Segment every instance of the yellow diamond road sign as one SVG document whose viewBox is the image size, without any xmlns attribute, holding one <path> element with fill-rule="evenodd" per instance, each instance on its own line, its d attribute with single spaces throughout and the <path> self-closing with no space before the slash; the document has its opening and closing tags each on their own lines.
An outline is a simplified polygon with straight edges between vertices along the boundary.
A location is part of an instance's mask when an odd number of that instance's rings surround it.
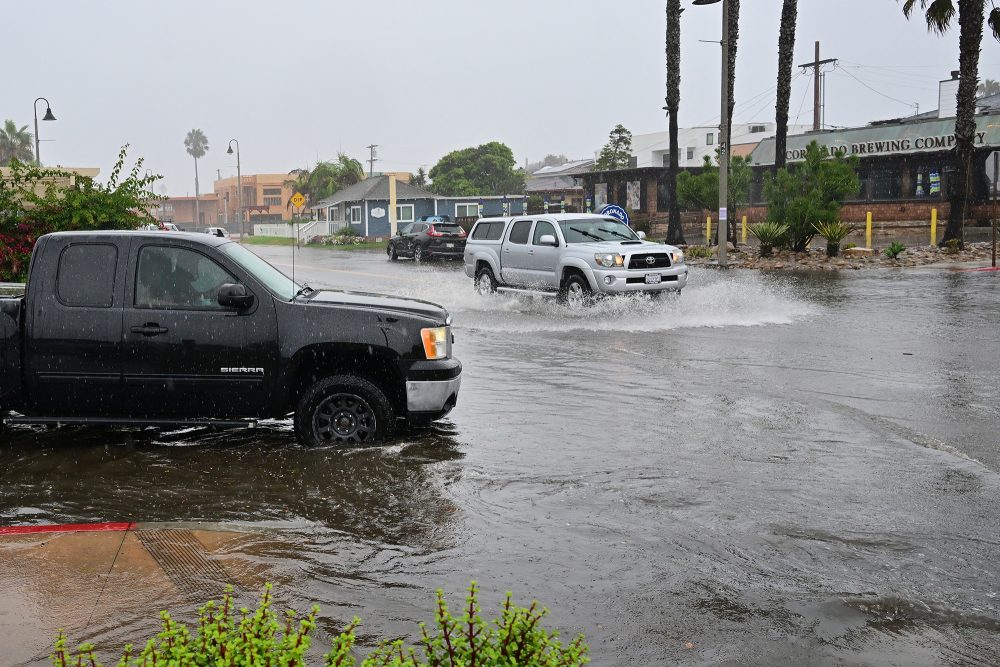
<svg viewBox="0 0 1000 667">
<path fill-rule="evenodd" d="M 291 201 L 292 205 L 298 208 L 302 208 L 306 200 L 303 194 L 299 192 L 297 192 L 292 196 Z"/>
</svg>

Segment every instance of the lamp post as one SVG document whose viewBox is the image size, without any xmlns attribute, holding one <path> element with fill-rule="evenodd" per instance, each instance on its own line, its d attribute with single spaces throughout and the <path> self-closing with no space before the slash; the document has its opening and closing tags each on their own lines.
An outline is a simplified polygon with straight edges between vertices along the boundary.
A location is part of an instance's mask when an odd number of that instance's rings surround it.
<svg viewBox="0 0 1000 667">
<path fill-rule="evenodd" d="M 243 205 L 243 197 L 239 143 L 237 139 L 231 139 L 228 146 L 227 154 L 231 155 L 234 153 L 232 145 L 236 143 L 237 173 L 238 215 L 239 215 L 241 235 L 240 242 L 244 242 L 245 231 Z"/>
<path fill-rule="evenodd" d="M 728 220 L 728 191 L 729 165 L 730 159 L 728 141 L 729 130 L 728 107 L 729 89 L 729 0 L 722 0 L 722 52 L 721 111 L 720 134 L 718 142 L 719 150 L 719 202 L 718 239 L 718 266 L 727 266 Z M 717 4 L 721 0 L 693 0 L 693 4 L 699 6 Z"/>
<path fill-rule="evenodd" d="M 43 97 L 35 98 L 34 105 L 34 118 L 35 140 L 35 161 L 37 167 L 41 167 L 40 155 L 39 151 L 40 145 L 38 126 L 37 103 L 39 101 L 45 101 L 46 105 L 46 111 L 42 121 L 54 121 L 56 119 L 51 110 L 49 101 Z"/>
</svg>

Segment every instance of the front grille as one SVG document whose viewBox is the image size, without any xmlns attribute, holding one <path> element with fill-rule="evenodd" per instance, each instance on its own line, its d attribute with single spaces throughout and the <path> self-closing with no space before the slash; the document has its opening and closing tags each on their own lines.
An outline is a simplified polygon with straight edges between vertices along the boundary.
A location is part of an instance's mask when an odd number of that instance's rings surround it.
<svg viewBox="0 0 1000 667">
<path fill-rule="evenodd" d="M 640 277 L 631 277 L 626 279 L 626 284 L 645 284 L 645 277 L 644 276 Z M 669 275 L 667 276 L 662 276 L 661 283 L 676 281 L 678 280 L 678 276 L 674 275 Z"/>
<path fill-rule="evenodd" d="M 651 254 L 640 254 L 632 255 L 629 262 L 628 268 L 637 270 L 644 269 L 670 268 L 671 264 L 669 255 L 665 253 L 653 253 Z M 648 258 L 653 258 L 653 262 L 647 262 Z"/>
</svg>

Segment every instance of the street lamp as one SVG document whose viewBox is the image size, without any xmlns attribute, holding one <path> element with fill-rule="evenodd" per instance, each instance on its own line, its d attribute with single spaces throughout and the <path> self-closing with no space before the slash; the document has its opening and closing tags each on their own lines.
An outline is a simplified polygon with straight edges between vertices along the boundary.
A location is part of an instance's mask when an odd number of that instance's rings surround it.
<svg viewBox="0 0 1000 667">
<path fill-rule="evenodd" d="M 239 142 L 235 139 L 231 139 L 228 146 L 227 154 L 233 155 L 233 144 L 236 143 L 237 173 L 238 215 L 239 213 L 241 235 L 240 242 L 244 243 L 245 232 L 243 206 L 243 199 L 240 157 Z"/>
<path fill-rule="evenodd" d="M 728 220 L 728 191 L 729 165 L 730 159 L 728 141 L 729 130 L 728 107 L 729 89 L 729 0 L 722 0 L 722 54 L 721 113 L 720 134 L 718 142 L 719 150 L 719 209 L 718 234 L 718 265 L 727 266 Z M 721 0 L 693 0 L 693 5 L 699 6 L 717 4 Z"/>
<path fill-rule="evenodd" d="M 42 121 L 54 121 L 56 119 L 51 110 L 49 101 L 43 97 L 38 97 L 34 102 L 34 117 L 35 139 L 35 161 L 37 167 L 41 167 L 39 148 L 40 140 L 39 141 L 37 106 L 37 102 L 44 100 L 46 104 L 46 111 Z"/>
</svg>

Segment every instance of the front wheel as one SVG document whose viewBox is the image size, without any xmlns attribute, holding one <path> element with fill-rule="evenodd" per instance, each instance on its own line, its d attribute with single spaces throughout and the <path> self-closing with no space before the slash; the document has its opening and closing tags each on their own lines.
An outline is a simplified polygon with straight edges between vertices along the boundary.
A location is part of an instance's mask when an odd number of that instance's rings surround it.
<svg viewBox="0 0 1000 667">
<path fill-rule="evenodd" d="M 362 446 L 378 443 L 390 437 L 394 433 L 396 418 L 395 409 L 382 390 L 370 381 L 355 376 L 339 375 L 321 379 L 305 391 L 299 401 L 295 412 L 294 427 L 296 437 L 301 444 L 310 447 L 329 445 Z"/>
<path fill-rule="evenodd" d="M 387 255 L 391 261 L 396 261 L 398 258 L 398 256 L 395 245 L 391 243 L 387 245 Z"/>
<path fill-rule="evenodd" d="M 475 286 L 476 292 L 481 296 L 487 296 L 496 292 L 497 287 L 496 280 L 491 269 L 485 266 L 477 272 Z"/>
<path fill-rule="evenodd" d="M 426 261 L 426 257 L 422 246 L 417 245 L 414 250 L 414 261 L 418 263 Z"/>
<path fill-rule="evenodd" d="M 560 296 L 562 301 L 572 308 L 580 308 L 585 306 L 591 294 L 591 289 L 589 284 L 583 276 L 574 272 L 568 276 L 565 281 Z"/>
</svg>

